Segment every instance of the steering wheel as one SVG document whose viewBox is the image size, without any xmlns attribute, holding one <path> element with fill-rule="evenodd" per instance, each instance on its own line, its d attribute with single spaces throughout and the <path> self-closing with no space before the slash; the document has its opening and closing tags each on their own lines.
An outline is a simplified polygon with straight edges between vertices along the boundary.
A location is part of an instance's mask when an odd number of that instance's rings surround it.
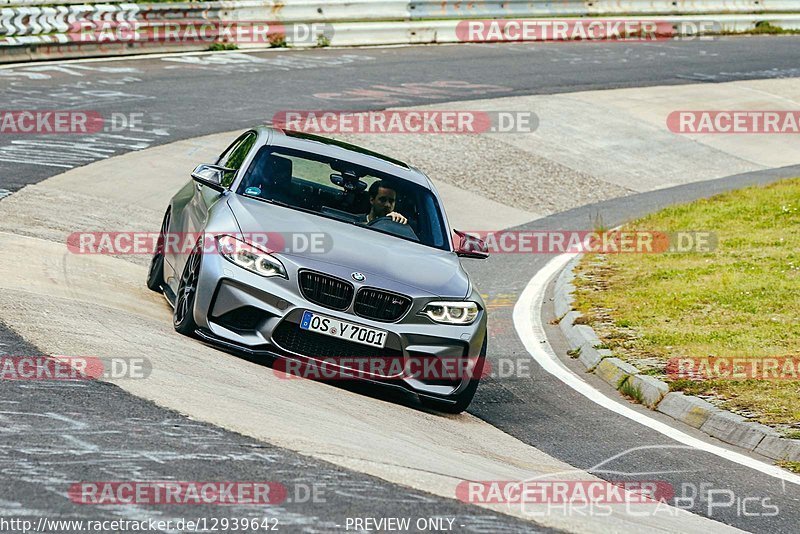
<svg viewBox="0 0 800 534">
<path fill-rule="evenodd" d="M 399 223 L 387 216 L 383 216 L 374 219 L 368 222 L 367 226 L 372 227 L 402 237 L 404 237 L 419 241 L 418 237 L 412 228 L 407 224 Z"/>
</svg>

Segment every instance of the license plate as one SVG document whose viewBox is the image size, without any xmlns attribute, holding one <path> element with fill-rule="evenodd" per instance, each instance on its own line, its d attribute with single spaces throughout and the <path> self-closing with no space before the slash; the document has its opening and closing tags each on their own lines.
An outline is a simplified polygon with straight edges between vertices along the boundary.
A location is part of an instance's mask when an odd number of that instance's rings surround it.
<svg viewBox="0 0 800 534">
<path fill-rule="evenodd" d="M 300 328 L 326 335 L 374 347 L 384 348 L 387 336 L 387 332 L 351 323 L 322 315 L 309 311 L 304 311 L 300 325 Z"/>
</svg>

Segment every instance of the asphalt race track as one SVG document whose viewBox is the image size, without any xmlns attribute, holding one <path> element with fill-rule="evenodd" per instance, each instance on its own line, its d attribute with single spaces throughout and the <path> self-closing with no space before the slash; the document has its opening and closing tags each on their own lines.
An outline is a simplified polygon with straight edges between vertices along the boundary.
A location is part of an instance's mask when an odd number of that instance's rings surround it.
<svg viewBox="0 0 800 534">
<path fill-rule="evenodd" d="M 142 131 L 129 139 L 115 138 L 111 132 L 100 135 L 90 147 L 36 146 L 5 149 L 15 136 L 5 136 L 0 161 L 4 189 L 12 191 L 62 170 L 128 150 L 214 133 L 250 127 L 254 121 L 270 120 L 277 111 L 292 109 L 372 109 L 515 95 L 563 93 L 601 89 L 771 78 L 788 78 L 800 75 L 797 59 L 797 39 L 744 38 L 707 41 L 641 43 L 631 47 L 617 43 L 567 43 L 447 46 L 254 53 L 232 53 L 171 58 L 23 66 L 0 70 L 3 87 L 0 102 L 4 109 L 23 109 L 47 105 L 65 109 L 90 109 L 103 113 L 145 113 Z M 49 166 L 31 165 L 37 155 Z M 467 82 L 450 85 L 442 87 L 441 82 Z M 17 140 L 33 143 L 22 135 Z"/>
<path fill-rule="evenodd" d="M 0 135 L 0 211 L 22 188 L 98 161 L 179 141 L 250 127 L 286 109 L 379 109 L 530 95 L 553 95 L 586 91 L 800 77 L 800 38 L 740 37 L 704 41 L 644 43 L 636 45 L 585 43 L 441 46 L 209 54 L 51 64 L 29 64 L 0 69 L 0 109 L 55 109 L 94 110 L 106 116 L 142 113 L 140 126 L 82 136 Z M 6 483 L 0 487 L 0 517 L 80 519 L 99 518 L 264 517 L 264 511 L 251 506 L 218 507 L 114 506 L 100 509 L 70 502 L 65 488 L 80 480 L 281 480 L 289 490 L 289 499 L 266 514 L 279 519 L 283 532 L 344 532 L 347 518 L 400 516 L 453 519 L 453 532 L 525 532 L 553 530 L 552 523 L 536 517 L 526 520 L 369 474 L 372 470 L 310 456 L 307 450 L 275 445 L 280 439 L 258 439 L 198 420 L 196 414 L 169 409 L 105 382 L 65 384 L 0 381 L 0 470 Z M 696 497 L 685 508 L 698 515 L 750 532 L 796 532 L 800 519 L 800 487 L 712 454 L 680 446 L 679 442 L 595 404 L 533 364 L 529 378 L 486 378 L 468 411 L 489 425 L 561 462 L 606 480 L 658 480 L 672 484 L 678 499 L 701 487 L 728 490 L 737 497 L 734 506 L 718 506 Z M 612 198 L 552 214 L 513 228 L 518 230 L 579 228 L 598 215 L 610 226 L 673 204 L 752 184 L 800 175 L 800 165 L 715 178 Z M 486 261 L 463 261 L 480 291 L 504 302 L 491 310 L 489 359 L 531 360 L 512 321 L 513 301 L 552 255 L 505 254 Z M 2 354 L 29 355 L 53 352 L 30 342 L 0 322 L 0 350 Z M 414 402 L 356 386 L 355 393 L 373 404 L 394 403 L 412 414 L 424 414 Z M 780 510 L 778 514 L 743 512 L 740 499 L 755 498 Z M 567 350 L 558 328 L 548 325 L 548 341 L 559 354 Z M 320 404 L 340 388 L 318 388 Z M 542 309 L 545 325 L 554 317 L 551 304 Z M 0 321 L 26 310 L 5 308 Z M 585 521 L 575 531 L 603 531 Z M 441 417 L 441 425 L 459 424 L 458 417 Z M 41 218 L 59 219 L 59 205 Z M 668 418 L 642 409 L 650 417 L 670 423 Z M 705 435 L 681 427 L 682 431 L 710 441 Z M 611 395 L 593 376 L 586 380 Z M 315 487 L 325 499 L 309 500 Z M 567 357 L 563 363 L 579 371 Z M 438 425 L 434 415 L 425 424 Z"/>
</svg>

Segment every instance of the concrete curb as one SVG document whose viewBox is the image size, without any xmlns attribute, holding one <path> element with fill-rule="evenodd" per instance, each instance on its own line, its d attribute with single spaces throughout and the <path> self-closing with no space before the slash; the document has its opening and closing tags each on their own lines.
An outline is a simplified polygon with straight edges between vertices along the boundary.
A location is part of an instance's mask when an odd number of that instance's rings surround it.
<svg viewBox="0 0 800 534">
<path fill-rule="evenodd" d="M 583 314 L 572 309 L 575 287 L 573 283 L 575 276 L 573 270 L 582 256 L 579 255 L 568 263 L 556 279 L 553 298 L 556 316 L 559 321 L 559 327 L 566 337 L 571 356 L 577 358 L 585 368 L 628 397 L 632 397 L 649 408 L 669 416 L 722 441 L 760 454 L 774 460 L 800 461 L 800 441 L 782 437 L 770 427 L 750 421 L 739 415 L 721 409 L 702 399 L 677 392 L 670 392 L 667 383 L 640 372 L 636 367 L 613 356 L 612 351 L 600 348 L 601 342 L 592 328 L 584 324 L 574 324 Z"/>
</svg>

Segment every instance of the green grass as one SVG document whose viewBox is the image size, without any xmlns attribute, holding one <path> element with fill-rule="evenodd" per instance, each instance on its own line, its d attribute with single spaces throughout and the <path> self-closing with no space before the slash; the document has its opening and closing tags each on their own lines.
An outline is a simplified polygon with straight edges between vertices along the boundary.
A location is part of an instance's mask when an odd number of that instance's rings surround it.
<svg viewBox="0 0 800 534">
<path fill-rule="evenodd" d="M 787 29 L 771 24 L 767 21 L 758 21 L 753 29 L 745 31 L 744 33 L 756 35 L 770 35 L 793 34 L 798 34 L 800 31 L 793 29 Z"/>
<path fill-rule="evenodd" d="M 754 28 L 743 30 L 735 30 L 725 29 L 718 31 L 705 33 L 706 36 L 721 35 L 725 36 L 746 35 L 793 35 L 800 34 L 800 30 L 784 28 L 780 26 L 774 25 L 767 21 L 760 21 L 755 24 Z"/>
<path fill-rule="evenodd" d="M 210 51 L 217 51 L 234 50 L 238 49 L 238 45 L 234 43 L 215 42 L 210 45 L 208 49 Z"/>
<path fill-rule="evenodd" d="M 631 381 L 624 378 L 622 382 L 617 389 L 624 395 L 636 401 L 637 403 L 642 404 L 644 403 L 642 394 L 640 390 L 632 385 Z"/>
<path fill-rule="evenodd" d="M 272 34 L 268 34 L 268 40 L 271 48 L 287 48 L 288 46 L 287 40 L 285 34 L 274 33 Z"/>
<path fill-rule="evenodd" d="M 649 373 L 658 374 L 669 357 L 731 357 L 800 356 L 800 179 L 792 179 L 765 187 L 755 187 L 669 208 L 628 225 L 627 229 L 674 231 L 709 231 L 717 233 L 718 249 L 707 253 L 624 254 L 597 256 L 587 255 L 578 267 L 576 309 L 595 319 L 592 324 L 603 342 L 622 358 L 635 364 L 643 362 Z M 718 397 L 727 408 L 755 413 L 758 420 L 768 424 L 792 424 L 800 421 L 800 381 L 726 380 L 693 381 L 681 380 L 671 384 L 671 389 Z"/>
<path fill-rule="evenodd" d="M 779 466 L 796 473 L 800 473 L 800 462 L 786 461 L 781 461 L 777 463 Z"/>
</svg>

